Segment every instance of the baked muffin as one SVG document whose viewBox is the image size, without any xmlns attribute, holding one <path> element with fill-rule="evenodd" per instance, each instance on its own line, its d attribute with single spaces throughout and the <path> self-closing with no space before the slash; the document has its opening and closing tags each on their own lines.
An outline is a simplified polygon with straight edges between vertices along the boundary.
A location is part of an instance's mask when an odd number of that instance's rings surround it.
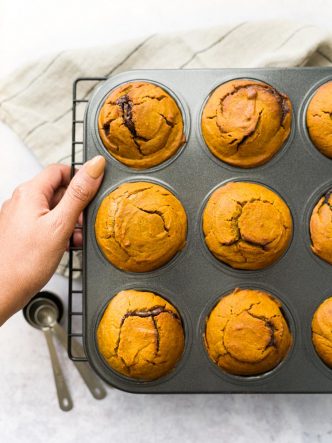
<svg viewBox="0 0 332 443">
<path fill-rule="evenodd" d="M 291 240 L 292 234 L 292 219 L 290 211 L 285 202 L 274 192 L 262 185 L 246 182 L 230 182 L 213 192 L 203 212 L 203 231 L 207 247 L 217 259 L 237 269 L 248 269 L 252 270 L 261 269 L 275 262 L 286 250 Z"/>
<path fill-rule="evenodd" d="M 98 122 L 99 133 L 104 145 L 111 155 L 122 163 L 130 167 L 142 169 L 152 167 L 165 161 L 175 154 L 185 141 L 183 117 L 179 108 L 174 99 L 162 88 L 152 83 L 142 81 L 126 83 L 114 89 L 106 99 L 100 111 Z"/>
<path fill-rule="evenodd" d="M 262 82 L 246 79 L 230 81 L 221 85 L 212 93 L 203 110 L 201 123 L 203 137 L 210 151 L 219 159 L 233 166 L 244 168 L 256 167 L 267 162 L 280 150 L 290 133 L 292 116 L 291 111 L 292 107 L 289 98 L 271 86 Z"/>
<path fill-rule="evenodd" d="M 179 313 L 171 304 L 155 293 L 132 290 L 126 290 L 118 293 L 109 303 L 98 326 L 97 333 L 97 342 L 100 353 L 106 361 L 115 371 L 132 378 L 142 380 L 153 380 L 163 376 L 173 369 L 181 357 L 184 349 L 184 331 Z"/>
<path fill-rule="evenodd" d="M 287 323 L 280 309 L 281 304 L 269 294 L 263 291 L 248 289 L 235 289 L 232 293 L 222 298 L 211 312 L 206 322 L 205 340 L 207 351 L 212 361 L 227 372 L 236 375 L 248 376 L 261 374 L 271 370 L 279 364 L 285 357 L 292 343 L 291 334 Z"/>
<path fill-rule="evenodd" d="M 311 249 L 319 257 L 332 265 L 332 188 L 323 196 L 321 198 L 314 208 L 310 220 Z"/>
<path fill-rule="evenodd" d="M 328 366 L 332 367 L 332 296 L 323 302 L 317 309 L 313 317 L 312 322 L 312 341 L 317 353 L 320 357 Z"/>
<path fill-rule="evenodd" d="M 128 182 L 120 186 L 104 198 L 98 210 L 95 225 L 95 233 L 97 242 L 105 256 L 112 264 L 122 270 L 136 272 L 147 272 L 158 268 L 165 264 L 183 248 L 186 242 L 187 226 L 187 218 L 184 208 L 177 198 L 169 191 L 163 187 L 149 182 Z"/>
<path fill-rule="evenodd" d="M 332 86 L 332 82 L 329 82 L 319 87 L 311 100 L 307 109 L 306 118 L 306 122 L 309 135 L 313 143 L 319 151 L 327 157 L 332 158 Z"/>
</svg>

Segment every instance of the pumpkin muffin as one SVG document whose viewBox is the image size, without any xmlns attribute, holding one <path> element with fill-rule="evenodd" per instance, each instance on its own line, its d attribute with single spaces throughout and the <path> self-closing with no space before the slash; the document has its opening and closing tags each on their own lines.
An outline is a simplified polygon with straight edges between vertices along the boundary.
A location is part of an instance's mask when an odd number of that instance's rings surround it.
<svg viewBox="0 0 332 443">
<path fill-rule="evenodd" d="M 328 366 L 332 368 L 332 296 L 323 302 L 317 309 L 313 317 L 312 322 L 312 341 L 317 353 L 320 357 Z"/>
<path fill-rule="evenodd" d="M 221 85 L 212 93 L 203 110 L 201 123 L 203 137 L 210 151 L 219 159 L 233 166 L 244 168 L 252 168 L 266 163 L 280 150 L 290 133 L 292 116 L 291 112 L 292 106 L 288 97 L 266 83 L 247 79 L 229 81 Z"/>
<path fill-rule="evenodd" d="M 292 343 L 292 337 L 287 323 L 280 309 L 281 304 L 269 294 L 263 291 L 248 289 L 235 289 L 232 293 L 222 298 L 211 312 L 206 322 L 205 340 L 207 351 L 212 361 L 227 372 L 236 375 L 248 376 L 261 374 L 271 370 L 279 364 L 285 357 Z"/>
<path fill-rule="evenodd" d="M 207 247 L 217 259 L 237 269 L 243 269 L 258 270 L 270 265 L 283 255 L 288 247 L 292 236 L 292 219 L 290 211 L 285 202 L 274 192 L 262 185 L 246 182 L 230 182 L 213 192 L 203 212 L 203 231 Z"/>
<path fill-rule="evenodd" d="M 181 111 L 173 98 L 162 88 L 152 83 L 144 82 L 130 82 L 115 88 L 106 99 L 100 111 L 98 122 L 99 133 L 104 145 L 112 156 L 127 166 L 140 169 L 153 167 L 165 161 L 175 154 L 185 141 L 183 117 Z"/>
<path fill-rule="evenodd" d="M 329 82 L 319 87 L 311 100 L 307 109 L 306 118 L 306 122 L 309 135 L 313 143 L 319 151 L 327 157 L 332 158 L 332 82 Z"/>
<path fill-rule="evenodd" d="M 161 297 L 153 293 L 133 290 L 126 290 L 118 293 L 109 303 L 98 326 L 97 333 L 97 342 L 100 353 L 112 369 L 123 375 L 143 381 L 153 380 L 163 376 L 170 372 L 180 359 L 184 349 L 184 331 L 179 313 L 171 304 Z"/>
<path fill-rule="evenodd" d="M 177 198 L 169 191 L 163 187 L 149 182 L 128 182 L 120 186 L 104 198 L 98 210 L 95 225 L 95 233 L 97 242 L 105 256 L 112 264 L 122 270 L 136 272 L 145 272 L 154 270 L 165 264 L 183 248 L 186 242 L 187 226 L 187 218 L 184 208 Z"/>
<path fill-rule="evenodd" d="M 310 232 L 312 245 L 311 248 L 314 253 L 322 259 L 331 264 L 332 264 L 332 188 L 321 198 L 314 208 L 310 220 Z"/>
</svg>

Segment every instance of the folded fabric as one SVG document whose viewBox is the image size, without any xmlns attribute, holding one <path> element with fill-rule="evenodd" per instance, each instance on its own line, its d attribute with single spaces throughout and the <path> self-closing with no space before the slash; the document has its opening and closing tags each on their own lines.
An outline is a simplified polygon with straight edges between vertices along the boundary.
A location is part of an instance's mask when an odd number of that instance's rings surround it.
<svg viewBox="0 0 332 443">
<path fill-rule="evenodd" d="M 312 25 L 274 21 L 261 23 L 245 22 L 230 26 L 222 26 L 181 33 L 148 35 L 122 44 L 75 50 L 63 51 L 25 66 L 0 83 L 0 119 L 13 129 L 33 152 L 42 165 L 57 162 L 70 163 L 71 149 L 72 89 L 73 81 L 79 77 L 107 77 L 126 70 L 144 68 L 176 68 L 180 69 L 201 68 L 257 67 L 332 66 L 332 38 L 327 32 Z M 60 273 L 67 274 L 67 254 L 58 269 Z M 91 91 L 87 85 L 86 90 L 81 92 L 88 97 Z M 79 259 L 76 255 L 75 261 Z"/>
</svg>

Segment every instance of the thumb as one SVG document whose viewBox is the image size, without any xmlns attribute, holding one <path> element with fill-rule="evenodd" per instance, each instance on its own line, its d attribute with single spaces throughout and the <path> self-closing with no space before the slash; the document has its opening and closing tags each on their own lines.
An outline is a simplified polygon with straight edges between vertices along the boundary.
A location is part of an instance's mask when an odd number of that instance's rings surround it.
<svg viewBox="0 0 332 443">
<path fill-rule="evenodd" d="M 62 198 L 56 207 L 51 211 L 54 222 L 57 226 L 61 226 L 61 231 L 62 235 L 69 238 L 74 229 L 80 214 L 89 203 L 95 195 L 101 183 L 103 176 L 106 162 L 104 156 L 97 156 L 84 164 L 80 170 L 78 171 L 69 184 Z"/>
</svg>

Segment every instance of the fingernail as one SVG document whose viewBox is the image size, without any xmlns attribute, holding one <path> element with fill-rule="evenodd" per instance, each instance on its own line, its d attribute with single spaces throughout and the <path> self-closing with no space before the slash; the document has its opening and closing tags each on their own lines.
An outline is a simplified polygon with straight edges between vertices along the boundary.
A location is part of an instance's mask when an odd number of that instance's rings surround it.
<svg viewBox="0 0 332 443">
<path fill-rule="evenodd" d="M 106 161 L 104 157 L 100 155 L 99 155 L 89 160 L 85 165 L 85 169 L 87 173 L 91 178 L 96 179 L 100 177 L 104 171 L 106 163 Z"/>
</svg>

